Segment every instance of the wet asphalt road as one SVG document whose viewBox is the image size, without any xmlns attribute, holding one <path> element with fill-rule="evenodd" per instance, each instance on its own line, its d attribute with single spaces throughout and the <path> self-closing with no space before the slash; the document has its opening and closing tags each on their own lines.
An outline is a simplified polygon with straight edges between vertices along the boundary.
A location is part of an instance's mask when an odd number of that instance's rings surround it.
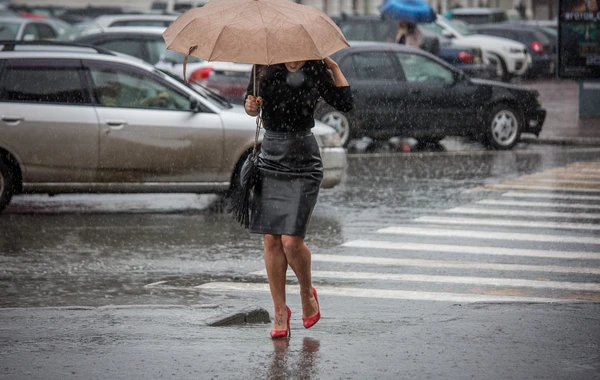
<svg viewBox="0 0 600 380">
<path fill-rule="evenodd" d="M 430 147 L 407 154 L 379 148 L 374 154 L 351 154 L 345 181 L 338 187 L 322 191 L 306 240 L 313 251 L 314 281 L 326 303 L 323 321 L 307 332 L 299 329 L 300 306 L 295 292 L 290 290 L 294 335 L 289 345 L 268 341 L 268 324 L 209 329 L 205 322 L 248 306 L 270 308 L 268 293 L 264 289 L 261 238 L 248 234 L 220 211 L 213 195 L 89 196 L 19 196 L 0 218 L 0 370 L 0 378 L 77 378 L 362 379 L 369 378 L 600 379 L 599 283 L 597 209 L 539 206 L 533 212 L 571 212 L 576 216 L 509 216 L 529 207 L 479 203 L 502 200 L 508 190 L 495 185 L 531 183 L 530 175 L 600 158 L 600 148 L 566 147 L 521 144 L 512 152 L 487 152 L 477 144 L 445 139 L 440 147 Z M 448 216 L 448 210 L 465 207 L 506 212 L 486 221 L 516 220 L 539 223 L 560 222 L 572 224 L 564 227 L 458 224 L 437 221 L 423 224 L 418 218 Z M 600 172 L 584 171 L 574 184 L 562 184 L 559 193 L 598 196 Z M 442 245 L 480 247 L 480 253 L 435 251 Z M 600 205 L 600 200 L 550 200 L 546 202 Z M 411 234 L 383 234 L 377 231 L 398 227 Z M 496 285 L 475 281 L 481 278 L 510 281 Z M 372 241 L 391 243 L 396 248 L 378 249 Z M 496 239 L 475 236 L 477 232 L 500 234 Z M 523 268 L 539 264 L 547 269 L 534 271 Z M 465 266 L 464 262 L 490 265 L 476 268 Z M 415 249 L 398 249 L 398 245 L 414 244 Z M 469 236 L 455 235 L 458 230 L 471 231 Z M 427 242 L 437 247 L 417 248 Z M 497 254 L 502 249 L 513 250 L 508 254 Z M 501 297 L 518 297 L 517 303 Z"/>
</svg>

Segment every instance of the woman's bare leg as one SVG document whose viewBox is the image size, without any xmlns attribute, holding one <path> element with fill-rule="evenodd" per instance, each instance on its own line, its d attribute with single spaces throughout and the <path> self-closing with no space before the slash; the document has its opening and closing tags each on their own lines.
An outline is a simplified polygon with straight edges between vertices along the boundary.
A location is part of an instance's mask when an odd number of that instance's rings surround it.
<svg viewBox="0 0 600 380">
<path fill-rule="evenodd" d="M 285 254 L 288 263 L 295 273 L 298 279 L 300 287 L 300 293 L 302 305 L 302 313 L 304 318 L 314 316 L 319 310 L 316 301 L 312 292 L 311 265 L 311 252 L 304 242 L 304 238 L 290 235 L 282 235 L 281 240 Z"/>
<path fill-rule="evenodd" d="M 287 330 L 287 317 L 285 285 L 286 285 L 286 275 L 288 263 L 286 257 L 282 243 L 281 235 L 264 234 L 264 259 L 272 298 L 274 306 L 274 319 L 273 330 Z"/>
</svg>

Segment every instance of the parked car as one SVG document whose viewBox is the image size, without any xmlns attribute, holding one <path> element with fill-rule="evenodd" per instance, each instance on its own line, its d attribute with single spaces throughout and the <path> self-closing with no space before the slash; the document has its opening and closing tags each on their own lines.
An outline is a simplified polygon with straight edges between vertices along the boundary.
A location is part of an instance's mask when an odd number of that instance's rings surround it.
<svg viewBox="0 0 600 380">
<path fill-rule="evenodd" d="M 538 91 L 499 82 L 467 78 L 464 73 L 425 51 L 396 44 L 383 43 L 351 42 L 351 46 L 333 54 L 333 58 L 340 66 L 351 86 L 355 102 L 354 110 L 349 113 L 338 112 L 325 104 L 319 104 L 316 116 L 338 130 L 345 145 L 350 139 L 366 136 L 376 140 L 386 140 L 395 136 L 412 137 L 421 142 L 437 142 L 447 136 L 471 136 L 494 149 L 510 149 L 514 147 L 523 132 L 539 134 L 547 112 L 541 108 Z"/>
<path fill-rule="evenodd" d="M 245 97 L 247 88 L 251 75 L 252 65 L 236 63 L 214 61 L 210 62 L 194 57 L 190 56 L 187 63 L 186 76 L 188 81 L 198 83 L 223 97 L 233 104 L 243 104 Z M 177 76 L 183 79 L 183 67 L 184 55 L 170 50 L 165 50 L 159 61 L 154 65 L 159 69 Z"/>
<path fill-rule="evenodd" d="M 510 81 L 511 78 L 525 75 L 529 68 L 532 58 L 528 53 L 525 45 L 509 39 L 475 33 L 471 30 L 463 22 L 450 20 L 438 16 L 435 22 L 419 24 L 421 28 L 429 30 L 439 35 L 452 39 L 458 44 L 462 46 L 469 46 L 481 48 L 485 59 L 488 60 L 498 60 L 501 72 L 501 77 L 503 81 Z"/>
<path fill-rule="evenodd" d="M 556 40 L 548 38 L 547 34 L 541 28 L 533 26 L 514 23 L 496 23 L 494 24 L 485 24 L 472 26 L 473 30 L 479 33 L 499 37 L 507 38 L 522 43 L 527 47 L 529 54 L 532 58 L 532 63 L 527 74 L 532 77 L 554 75 L 555 71 L 556 53 Z"/>
<path fill-rule="evenodd" d="M 492 79 L 496 77 L 496 65 L 483 58 L 482 51 L 478 47 L 461 45 L 454 43 L 449 39 L 425 29 L 419 28 L 424 37 L 424 42 L 421 47 L 425 50 L 438 56 L 454 66 L 462 70 L 469 76 Z M 343 14 L 332 18 L 340 28 L 347 39 L 355 41 L 394 42 L 399 22 L 384 17 L 372 15 L 349 15 Z"/>
<path fill-rule="evenodd" d="M 4 43 L 0 47 L 0 177 L 0 211 L 9 203 L 12 195 L 20 193 L 135 193 L 148 192 L 227 193 L 237 182 L 239 169 L 253 146 L 256 126 L 254 118 L 248 116 L 242 107 L 230 104 L 198 84 L 189 85 L 139 60 L 101 48 L 62 43 Z M 317 121 L 313 131 L 320 146 L 324 172 L 323 188 L 339 184 L 346 162 L 346 153 L 335 130 Z"/>
<path fill-rule="evenodd" d="M 112 27 L 101 31 L 78 38 L 75 42 L 103 47 L 107 49 L 130 55 L 152 64 L 162 70 L 183 78 L 183 63 L 185 55 L 167 49 L 162 35 L 166 27 Z M 224 62 L 210 62 L 190 56 L 187 63 L 186 79 L 200 84 L 216 92 L 231 102 L 237 104 L 242 104 L 253 65 Z"/>
<path fill-rule="evenodd" d="M 15 17 L 8 17 L 6 18 L 0 18 L 0 40 L 8 40 L 25 41 L 42 40 L 55 39 L 60 35 L 54 24 L 46 20 Z"/>
<path fill-rule="evenodd" d="M 60 18 L 69 23 L 74 25 L 77 24 L 90 21 L 98 17 L 105 15 L 128 14 L 138 14 L 143 13 L 139 10 L 135 9 L 131 9 L 115 6 L 94 6 L 88 5 L 87 7 L 81 8 L 68 8 L 58 16 Z"/>
<path fill-rule="evenodd" d="M 499 23 L 508 21 L 508 17 L 505 11 L 499 8 L 477 7 L 459 7 L 447 11 L 444 16 L 449 19 L 460 20 L 468 24 L 476 24 Z"/>
<path fill-rule="evenodd" d="M 209 0 L 196 0 L 192 1 L 186 0 L 161 0 L 157 1 L 153 1 L 151 5 L 151 12 L 160 13 L 158 12 L 167 13 L 182 13 L 190 9 L 194 8 L 201 7 L 206 4 Z"/>
<path fill-rule="evenodd" d="M 127 14 L 125 15 L 106 15 L 98 17 L 91 22 L 87 24 L 85 28 L 81 31 L 81 36 L 101 32 L 108 28 L 117 27 L 159 27 L 166 28 L 179 16 L 173 15 L 141 14 Z"/>
<path fill-rule="evenodd" d="M 166 29 L 163 27 L 113 27 L 107 29 L 94 32 L 94 33 L 76 38 L 73 42 L 103 47 L 106 49 L 129 55 L 135 57 L 151 64 L 156 64 L 166 49 L 166 43 L 162 37 L 162 33 Z"/>
</svg>

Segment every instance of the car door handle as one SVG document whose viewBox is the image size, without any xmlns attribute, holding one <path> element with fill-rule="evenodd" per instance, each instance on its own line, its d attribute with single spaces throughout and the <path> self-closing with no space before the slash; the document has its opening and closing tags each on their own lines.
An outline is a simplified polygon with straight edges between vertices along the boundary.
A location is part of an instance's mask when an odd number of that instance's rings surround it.
<svg viewBox="0 0 600 380">
<path fill-rule="evenodd" d="M 123 128 L 127 125 L 127 121 L 120 119 L 108 119 L 110 120 L 106 120 L 106 125 L 110 126 L 109 127 L 109 131 L 112 130 L 119 130 Z"/>
<path fill-rule="evenodd" d="M 24 120 L 24 117 L 15 115 L 2 115 L 1 119 L 7 123 L 12 124 L 16 124 Z"/>
</svg>

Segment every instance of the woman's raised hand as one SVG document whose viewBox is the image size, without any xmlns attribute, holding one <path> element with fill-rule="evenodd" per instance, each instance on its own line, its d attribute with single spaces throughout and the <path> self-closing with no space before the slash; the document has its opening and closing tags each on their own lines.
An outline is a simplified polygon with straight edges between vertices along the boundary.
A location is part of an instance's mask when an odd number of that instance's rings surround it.
<svg viewBox="0 0 600 380">
<path fill-rule="evenodd" d="M 245 105 L 245 110 L 248 115 L 253 116 L 257 116 L 259 113 L 260 106 L 262 106 L 262 101 L 263 101 L 262 97 L 255 97 L 251 95 L 250 95 L 246 98 Z"/>
<path fill-rule="evenodd" d="M 329 57 L 328 57 L 323 60 L 323 61 L 327 67 L 329 69 L 333 70 L 338 67 L 338 65 L 334 60 Z"/>
</svg>

